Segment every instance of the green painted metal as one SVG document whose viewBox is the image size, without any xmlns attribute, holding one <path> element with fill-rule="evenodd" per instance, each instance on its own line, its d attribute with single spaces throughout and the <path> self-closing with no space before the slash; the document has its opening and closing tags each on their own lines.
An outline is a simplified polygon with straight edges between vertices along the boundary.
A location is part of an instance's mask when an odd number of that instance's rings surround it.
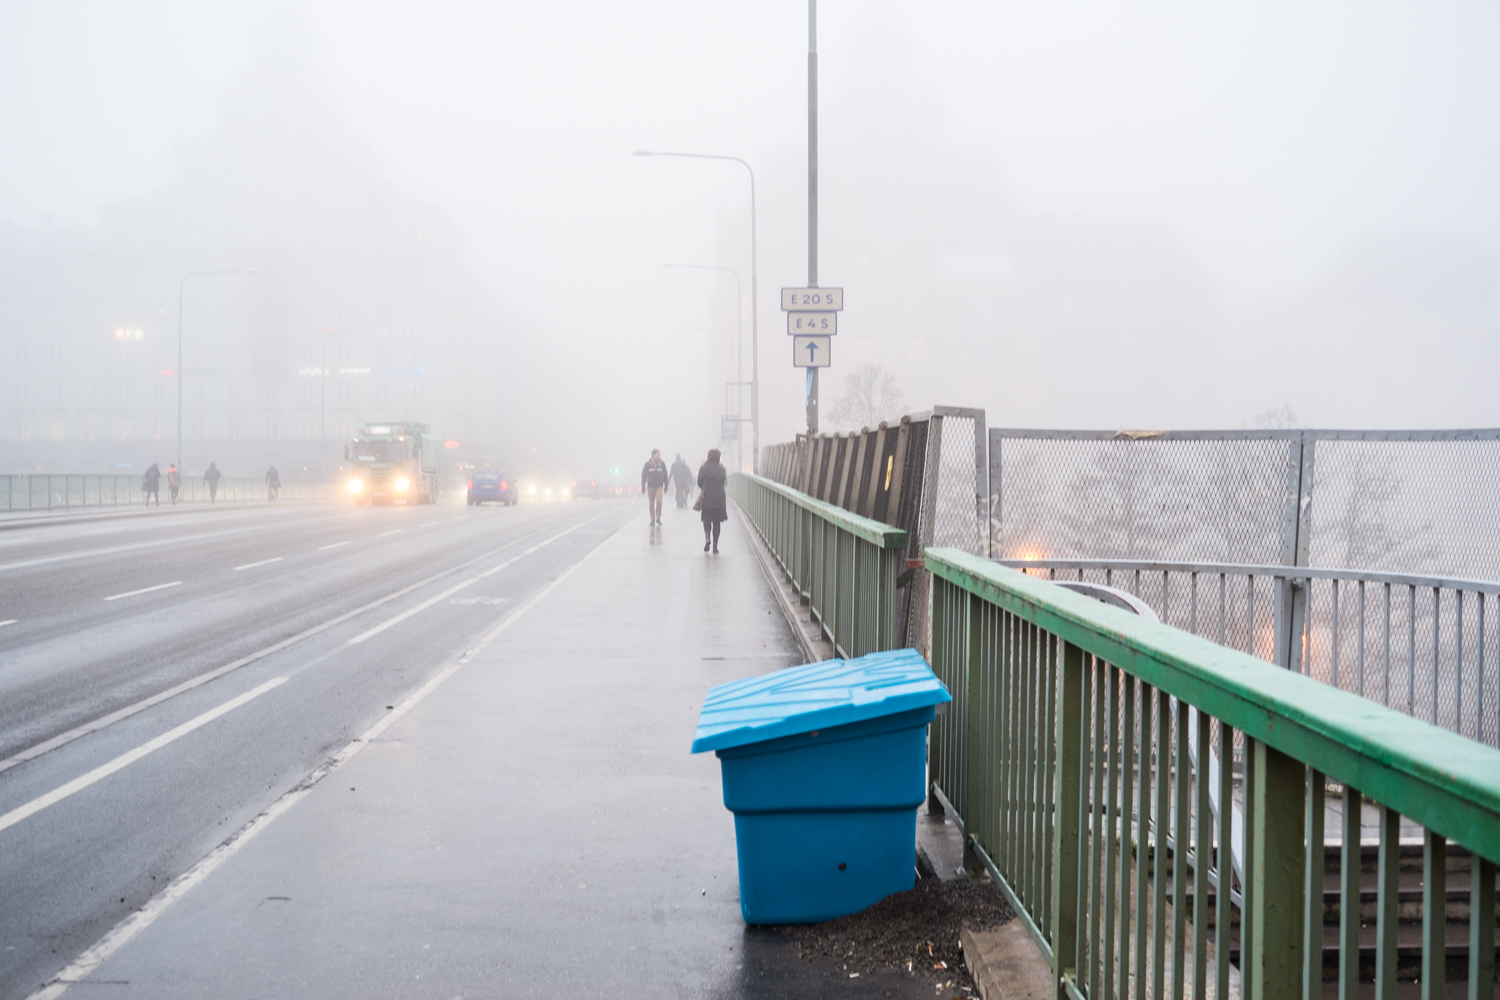
<svg viewBox="0 0 1500 1000">
<path fill-rule="evenodd" d="M 1303 909 L 1301 895 L 1305 880 L 1304 821 L 1306 766 L 1257 739 L 1253 746 L 1254 852 L 1247 866 L 1252 889 L 1251 919 L 1253 947 L 1250 953 L 1251 997 L 1257 1000 L 1292 997 L 1301 992 L 1303 977 Z M 1358 906 L 1353 907 L 1357 923 Z"/>
<path fill-rule="evenodd" d="M 955 549 L 933 548 L 924 553 L 930 572 L 1190 703 L 1273 748 L 1344 783 L 1491 860 L 1500 860 L 1500 752 L 1353 695 L 1164 625 L 1149 621 Z"/>
<path fill-rule="evenodd" d="M 1399 855 L 1400 815 L 1393 810 L 1382 805 L 1379 816 L 1379 838 L 1377 870 L 1377 942 L 1375 992 L 1376 1000 L 1395 1000 L 1397 986 L 1397 975 L 1399 904 Z"/>
<path fill-rule="evenodd" d="M 1339 955 L 1338 1000 L 1359 1000 L 1359 936 L 1361 923 L 1359 906 L 1341 905 L 1346 900 L 1357 900 L 1360 896 L 1361 836 L 1362 796 L 1356 789 L 1346 786 L 1343 793 L 1341 823 Z"/>
<path fill-rule="evenodd" d="M 1421 1000 L 1445 1000 L 1446 962 L 1445 948 L 1447 843 L 1445 838 L 1429 829 L 1424 834 L 1423 868 Z"/>
<path fill-rule="evenodd" d="M 1302 891 L 1304 900 L 1303 915 L 1303 997 L 1319 996 L 1322 988 L 1322 946 L 1324 882 L 1327 855 L 1322 848 L 1325 838 L 1325 815 L 1326 777 L 1315 769 L 1310 769 L 1307 778 L 1307 799 L 1305 815 L 1305 840 L 1310 849 Z"/>
<path fill-rule="evenodd" d="M 1058 693 L 1056 789 L 1057 816 L 1049 851 L 1055 857 L 1050 888 L 1051 933 L 1054 955 L 1054 995 L 1060 999 L 1066 995 L 1062 977 L 1077 975 L 1080 952 L 1079 871 L 1083 836 L 1082 807 L 1085 784 L 1083 780 L 1085 715 L 1083 708 L 1085 685 L 1083 653 L 1077 646 L 1066 644 L 1061 657 L 1061 680 Z"/>
<path fill-rule="evenodd" d="M 801 492 L 768 479 L 748 473 L 735 472 L 730 475 L 730 481 L 739 479 L 776 494 L 800 508 L 848 533 L 885 549 L 904 549 L 907 542 L 906 532 L 902 529 L 854 514 L 830 503 L 818 500 Z"/>
</svg>

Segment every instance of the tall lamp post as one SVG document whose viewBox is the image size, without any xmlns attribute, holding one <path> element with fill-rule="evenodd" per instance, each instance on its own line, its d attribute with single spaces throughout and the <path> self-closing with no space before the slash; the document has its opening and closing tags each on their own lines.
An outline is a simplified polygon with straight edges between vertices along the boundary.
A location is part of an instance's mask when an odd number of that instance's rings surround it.
<svg viewBox="0 0 1500 1000">
<path fill-rule="evenodd" d="M 177 370 L 177 451 L 176 464 L 180 476 L 183 470 L 182 451 L 183 429 L 182 413 L 183 391 L 183 312 L 185 285 L 189 278 L 201 276 L 237 274 L 256 274 L 258 269 L 252 268 L 192 271 L 183 275 L 179 284 L 179 328 Z"/>
<path fill-rule="evenodd" d="M 740 408 L 742 398 L 740 394 L 741 387 L 746 384 L 743 379 L 742 304 L 742 294 L 739 273 L 732 268 L 704 265 L 673 263 L 666 263 L 664 267 L 726 272 L 736 279 L 737 296 L 736 363 L 736 397 L 735 414 L 737 419 L 742 419 L 739 415 L 743 412 Z M 739 438 L 737 433 L 737 463 L 742 467 L 738 450 Z"/>
<path fill-rule="evenodd" d="M 758 299 L 756 213 L 754 173 L 748 162 L 738 157 L 721 155 L 643 150 L 636 150 L 634 155 L 643 157 L 658 156 L 727 161 L 735 162 L 745 167 L 749 176 L 751 217 L 752 309 L 752 396 L 751 400 L 752 446 L 753 450 L 752 469 L 758 474 L 760 464 L 759 441 L 758 329 Z"/>
</svg>

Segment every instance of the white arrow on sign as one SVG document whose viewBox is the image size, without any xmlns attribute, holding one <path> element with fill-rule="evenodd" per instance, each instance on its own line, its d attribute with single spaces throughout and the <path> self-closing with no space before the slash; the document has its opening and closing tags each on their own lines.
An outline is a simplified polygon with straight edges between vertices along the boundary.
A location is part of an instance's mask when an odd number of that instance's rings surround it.
<svg viewBox="0 0 1500 1000">
<path fill-rule="evenodd" d="M 794 335 L 812 334 L 833 335 L 837 333 L 837 312 L 788 312 L 788 333 Z"/>
<path fill-rule="evenodd" d="M 831 363 L 831 337 L 824 335 L 798 335 L 793 338 L 794 367 L 813 368 L 829 367 Z"/>
</svg>

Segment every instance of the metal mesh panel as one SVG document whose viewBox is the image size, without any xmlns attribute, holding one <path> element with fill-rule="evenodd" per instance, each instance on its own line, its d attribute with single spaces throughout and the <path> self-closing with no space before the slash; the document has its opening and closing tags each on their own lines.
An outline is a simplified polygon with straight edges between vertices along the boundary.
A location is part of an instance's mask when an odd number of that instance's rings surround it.
<svg viewBox="0 0 1500 1000">
<path fill-rule="evenodd" d="M 1314 452 L 1311 498 L 1311 565 L 1411 573 L 1427 573 L 1488 580 L 1500 580 L 1500 518 L 1495 518 L 1495 498 L 1500 492 L 1500 431 L 1424 432 L 1307 432 Z"/>
<path fill-rule="evenodd" d="M 1173 559 L 1273 564 L 1284 560 L 1285 527 L 1295 489 L 1293 434 L 1205 434 L 1181 432 L 1142 438 L 1099 432 L 994 431 L 990 432 L 992 553 L 996 558 L 1078 558 Z"/>
<path fill-rule="evenodd" d="M 984 527 L 978 508 L 980 498 L 977 475 L 984 463 L 976 458 L 976 444 L 982 444 L 983 428 L 982 410 L 976 415 L 947 413 L 936 416 L 942 422 L 941 441 L 934 495 L 933 536 L 928 545 L 957 548 L 978 555 L 985 555 Z"/>
</svg>

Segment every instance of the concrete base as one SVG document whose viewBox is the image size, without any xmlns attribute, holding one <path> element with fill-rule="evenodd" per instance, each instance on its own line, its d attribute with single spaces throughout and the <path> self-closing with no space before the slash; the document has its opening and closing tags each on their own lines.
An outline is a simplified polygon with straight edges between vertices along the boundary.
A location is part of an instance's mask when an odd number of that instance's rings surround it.
<svg viewBox="0 0 1500 1000">
<path fill-rule="evenodd" d="M 1051 980 L 1051 968 L 1023 925 L 1017 920 L 998 928 L 975 932 L 966 927 L 962 930 L 960 938 L 966 964 L 983 1000 L 1045 1000 L 1054 996 Z"/>
</svg>

